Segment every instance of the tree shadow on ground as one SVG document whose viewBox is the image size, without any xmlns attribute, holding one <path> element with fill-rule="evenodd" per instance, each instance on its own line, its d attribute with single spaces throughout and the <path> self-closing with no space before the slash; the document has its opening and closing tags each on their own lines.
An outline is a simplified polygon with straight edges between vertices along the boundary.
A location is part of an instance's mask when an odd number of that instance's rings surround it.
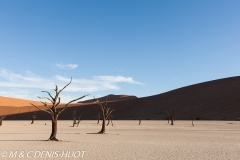
<svg viewBox="0 0 240 160">
<path fill-rule="evenodd" d="M 38 142 L 77 142 L 75 141 L 70 141 L 60 140 L 56 141 L 46 140 L 0 140 L 0 142 L 35 142 L 33 141 Z"/>
<path fill-rule="evenodd" d="M 104 133 L 100 133 L 96 132 L 98 133 L 85 133 L 88 134 L 93 134 L 106 135 L 120 135 L 118 134 L 106 133 L 102 134 Z"/>
</svg>

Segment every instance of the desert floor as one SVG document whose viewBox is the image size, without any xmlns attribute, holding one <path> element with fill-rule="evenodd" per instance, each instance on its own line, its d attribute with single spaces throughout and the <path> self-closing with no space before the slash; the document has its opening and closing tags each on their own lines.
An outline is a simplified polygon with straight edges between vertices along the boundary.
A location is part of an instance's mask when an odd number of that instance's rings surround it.
<svg viewBox="0 0 240 160">
<path fill-rule="evenodd" d="M 176 121 L 174 126 L 168 125 L 166 121 L 143 121 L 139 127 L 138 121 L 113 121 L 114 125 L 113 127 L 110 125 L 106 127 L 107 134 L 94 134 L 101 130 L 101 125 L 94 121 L 82 121 L 78 127 L 72 127 L 72 121 L 58 121 L 58 131 L 57 138 L 62 141 L 57 142 L 45 141 L 49 138 L 51 130 L 51 121 L 36 121 L 31 125 L 31 121 L 7 121 L 5 120 L 0 128 L 0 159 L 68 159 L 113 160 L 118 159 L 122 160 L 135 159 L 154 159 L 158 160 L 163 159 L 186 160 L 201 159 L 199 160 L 214 159 L 231 159 L 233 160 L 240 159 L 240 122 L 236 121 L 194 121 L 195 126 L 191 127 L 191 121 Z"/>
</svg>

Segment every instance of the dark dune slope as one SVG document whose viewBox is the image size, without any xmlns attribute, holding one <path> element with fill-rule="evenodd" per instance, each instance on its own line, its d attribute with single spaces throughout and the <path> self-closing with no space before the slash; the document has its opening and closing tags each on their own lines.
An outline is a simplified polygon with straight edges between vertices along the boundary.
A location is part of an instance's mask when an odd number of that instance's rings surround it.
<svg viewBox="0 0 240 160">
<path fill-rule="evenodd" d="M 216 80 L 211 81 L 188 86 L 181 88 L 157 95 L 147 97 L 111 102 L 109 102 L 109 107 L 115 109 L 113 113 L 114 119 L 127 119 L 125 120 L 137 119 L 137 114 L 141 114 L 143 119 L 157 120 L 166 118 L 166 110 L 170 109 L 174 109 L 176 113 L 176 119 L 186 120 L 192 118 L 192 114 L 196 118 L 210 120 L 233 120 L 240 117 L 240 76 L 236 76 L 238 77 L 233 77 Z M 92 102 L 87 104 L 78 104 L 77 111 L 82 113 L 82 118 L 91 120 L 93 119 L 97 119 L 97 115 L 100 110 L 98 106 Z M 75 107 L 69 107 L 60 115 L 59 119 L 72 119 L 72 111 Z M 30 113 L 21 114 L 8 116 L 8 119 L 28 119 Z M 44 114 L 40 112 L 39 113 L 38 119 L 49 119 L 49 115 Z"/>
</svg>

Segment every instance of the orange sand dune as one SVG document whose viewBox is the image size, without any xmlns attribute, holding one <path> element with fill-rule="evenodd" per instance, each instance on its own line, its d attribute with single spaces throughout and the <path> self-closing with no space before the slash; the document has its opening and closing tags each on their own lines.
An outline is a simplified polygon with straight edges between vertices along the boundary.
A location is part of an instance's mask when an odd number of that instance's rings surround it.
<svg viewBox="0 0 240 160">
<path fill-rule="evenodd" d="M 13 98 L 0 96 L 0 115 L 4 115 L 15 114 L 29 112 L 35 111 L 39 110 L 29 104 L 32 103 L 38 106 L 40 106 L 40 108 L 46 109 L 44 108 L 43 108 L 43 104 L 40 102 L 28 100 L 21 99 L 17 98 Z"/>
<path fill-rule="evenodd" d="M 0 116 L 3 115 L 19 114 L 29 112 L 40 111 L 29 103 L 31 103 L 41 108 L 46 110 L 47 109 L 41 102 L 28 100 L 21 99 L 17 98 L 13 98 L 0 96 Z M 63 104 L 59 104 L 58 108 L 61 108 L 65 106 L 64 102 Z M 74 104 L 70 104 L 69 106 L 75 106 L 76 104 L 72 103 Z"/>
<path fill-rule="evenodd" d="M 40 102 L 28 100 L 21 99 L 15 98 L 6 97 L 0 96 L 0 106 L 7 106 L 16 107 L 31 106 L 30 103 L 32 103 L 36 105 L 42 105 L 42 103 Z"/>
</svg>

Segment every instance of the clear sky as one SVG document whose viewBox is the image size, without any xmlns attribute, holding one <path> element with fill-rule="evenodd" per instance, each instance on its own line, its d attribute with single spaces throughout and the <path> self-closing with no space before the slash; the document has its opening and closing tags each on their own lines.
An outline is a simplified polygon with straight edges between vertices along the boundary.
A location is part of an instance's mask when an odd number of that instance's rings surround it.
<svg viewBox="0 0 240 160">
<path fill-rule="evenodd" d="M 0 0 L 0 96 L 14 97 L 34 100 L 38 100 L 37 96 L 45 96 L 42 90 L 52 91 L 57 83 L 60 87 L 68 83 L 71 76 L 74 82 L 61 94 L 64 102 L 90 93 L 89 98 L 103 96 L 110 94 L 127 94 L 142 97 L 158 94 L 189 85 L 216 79 L 238 76 L 240 72 L 240 0 L 234 0 L 148 0 L 70 0 L 42 0 L 38 1 L 34 0 Z"/>
</svg>

